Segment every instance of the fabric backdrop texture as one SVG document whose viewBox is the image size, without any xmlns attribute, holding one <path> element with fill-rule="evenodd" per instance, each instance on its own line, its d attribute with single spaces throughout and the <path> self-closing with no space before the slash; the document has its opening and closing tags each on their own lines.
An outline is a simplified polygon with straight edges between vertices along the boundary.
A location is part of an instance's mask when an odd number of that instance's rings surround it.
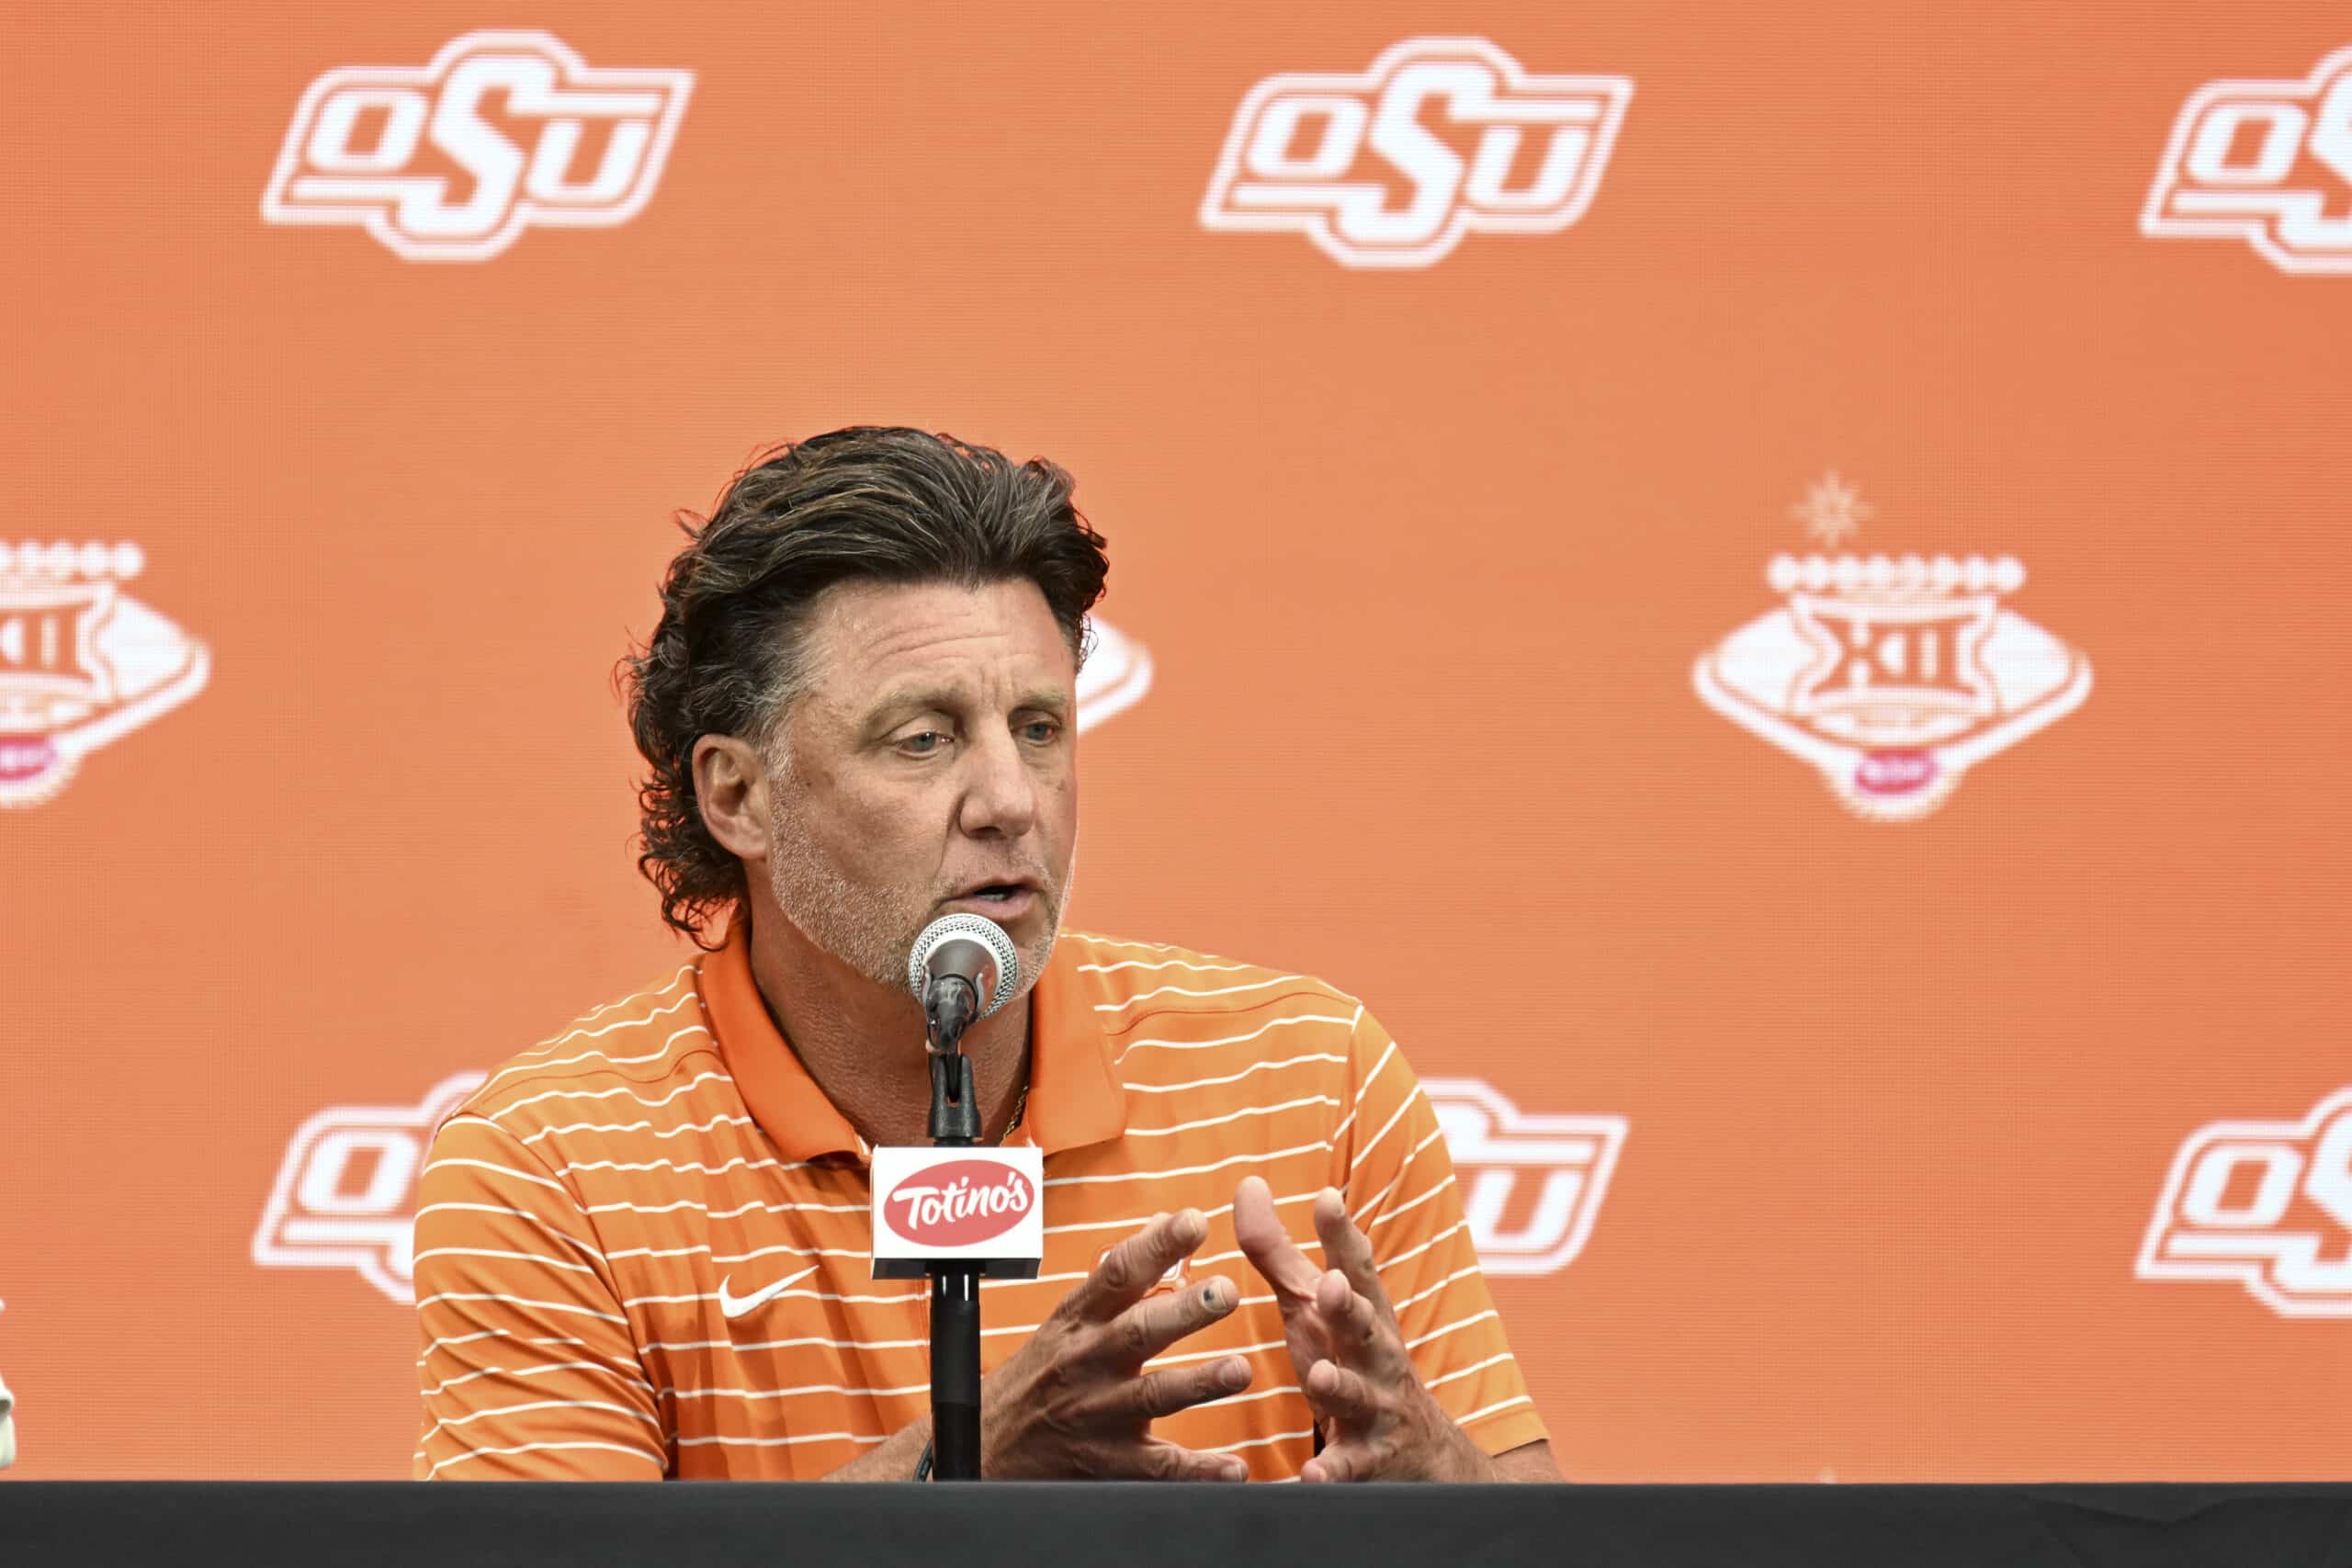
<svg viewBox="0 0 2352 1568">
<path fill-rule="evenodd" d="M 2346 1059 L 2352 440 L 2352 15 L 2337 5 L 1369 0 L 1291 6 L 524 4 L 88 6 L 20 0 L 0 61 L 11 293 L 0 558 L 0 1369 L 17 1395 L 18 1476 L 401 1476 L 418 1430 L 408 1229 L 423 1140 L 487 1068 L 685 961 L 633 863 L 636 772 L 613 666 L 650 626 L 677 525 L 770 443 L 855 423 L 910 423 L 1065 465 L 1114 564 L 1083 693 L 1083 848 L 1071 924 L 1325 977 L 1378 1015 L 1425 1081 L 1510 1338 L 1566 1471 L 1602 1481 L 2254 1480 L 2339 1475 L 2352 1443 L 2352 1065 Z"/>
</svg>

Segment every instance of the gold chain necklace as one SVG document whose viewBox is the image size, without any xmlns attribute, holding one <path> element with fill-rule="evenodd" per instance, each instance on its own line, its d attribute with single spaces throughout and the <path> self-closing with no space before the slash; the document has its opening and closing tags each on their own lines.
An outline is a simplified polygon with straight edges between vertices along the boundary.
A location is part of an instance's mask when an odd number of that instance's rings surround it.
<svg viewBox="0 0 2352 1568">
<path fill-rule="evenodd" d="M 1007 1127 L 999 1139 L 999 1146 L 1006 1145 L 1014 1133 L 1019 1129 L 1025 1107 L 1029 1086 L 1024 1077 Z"/>
</svg>

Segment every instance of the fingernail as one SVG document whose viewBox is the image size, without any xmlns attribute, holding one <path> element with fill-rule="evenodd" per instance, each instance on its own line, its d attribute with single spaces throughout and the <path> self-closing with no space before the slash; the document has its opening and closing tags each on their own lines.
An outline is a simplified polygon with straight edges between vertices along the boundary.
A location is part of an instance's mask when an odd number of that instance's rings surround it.
<svg viewBox="0 0 2352 1568">
<path fill-rule="evenodd" d="M 1221 1381 L 1227 1387 L 1237 1390 L 1246 1385 L 1250 1379 L 1250 1370 L 1246 1361 L 1237 1359 L 1225 1363 L 1221 1371 Z"/>
<path fill-rule="evenodd" d="M 1220 1282 L 1212 1282 L 1204 1288 L 1203 1294 L 1204 1304 L 1212 1311 L 1224 1311 L 1227 1305 L 1225 1290 Z"/>
</svg>

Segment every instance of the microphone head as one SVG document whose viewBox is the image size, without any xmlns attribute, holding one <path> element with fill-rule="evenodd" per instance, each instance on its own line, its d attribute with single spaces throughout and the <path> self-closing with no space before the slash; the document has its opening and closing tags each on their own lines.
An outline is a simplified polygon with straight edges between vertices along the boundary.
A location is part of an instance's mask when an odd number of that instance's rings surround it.
<svg viewBox="0 0 2352 1568">
<path fill-rule="evenodd" d="M 960 975 L 971 982 L 979 999 L 978 1018 L 990 1014 L 1013 998 L 1020 986 L 1020 961 L 1012 940 L 1002 928 L 984 917 L 960 912 L 940 918 L 922 930 L 910 953 L 907 975 L 910 988 L 919 1004 L 925 1003 L 931 981 L 943 976 Z"/>
</svg>

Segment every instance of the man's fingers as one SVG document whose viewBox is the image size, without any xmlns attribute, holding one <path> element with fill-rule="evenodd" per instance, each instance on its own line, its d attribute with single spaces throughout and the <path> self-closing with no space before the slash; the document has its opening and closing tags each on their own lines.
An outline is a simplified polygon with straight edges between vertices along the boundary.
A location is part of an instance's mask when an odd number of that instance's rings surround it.
<svg viewBox="0 0 2352 1568">
<path fill-rule="evenodd" d="M 1187 1209 L 1172 1214 L 1158 1215 L 1139 1232 L 1116 1245 L 1099 1261 L 1090 1276 L 1069 1293 L 1065 1305 L 1079 1316 L 1103 1321 L 1143 1299 L 1171 1266 L 1198 1248 L 1207 1235 L 1206 1220 L 1198 1210 Z"/>
<path fill-rule="evenodd" d="M 1166 1368 L 1153 1371 L 1127 1384 L 1136 1415 L 1146 1419 L 1157 1419 L 1243 1391 L 1251 1381 L 1251 1370 L 1246 1359 L 1234 1355 L 1197 1367 Z"/>
<path fill-rule="evenodd" d="M 1138 1451 L 1138 1476 L 1153 1480 L 1237 1483 L 1248 1480 L 1248 1465 L 1238 1455 L 1203 1453 L 1159 1439 L 1147 1439 Z"/>
<path fill-rule="evenodd" d="M 1359 1355 L 1376 1339 L 1383 1323 L 1373 1304 L 1353 1289 L 1348 1277 L 1334 1269 L 1319 1277 L 1315 1303 L 1334 1348 Z"/>
<path fill-rule="evenodd" d="M 1345 1483 L 1365 1479 L 1375 1472 L 1375 1458 L 1366 1449 L 1353 1445 L 1339 1445 L 1327 1449 L 1308 1461 L 1301 1469 L 1300 1479 L 1306 1483 Z"/>
<path fill-rule="evenodd" d="M 1285 1233 L 1275 1209 L 1270 1189 L 1261 1178 L 1245 1177 L 1237 1186 L 1233 1212 L 1236 1237 L 1241 1251 L 1260 1275 L 1272 1286 L 1285 1315 L 1312 1299 L 1319 1272 Z"/>
<path fill-rule="evenodd" d="M 1131 1371 L 1182 1339 L 1229 1314 L 1238 1303 L 1238 1292 L 1230 1280 L 1219 1275 L 1185 1291 L 1151 1297 L 1127 1309 L 1112 1324 L 1111 1334 L 1120 1364 Z"/>
<path fill-rule="evenodd" d="M 1321 1277 L 1314 1307 L 1335 1357 L 1378 1378 L 1388 1379 L 1406 1370 L 1408 1360 L 1390 1318 L 1376 1304 L 1351 1288 L 1347 1276 L 1334 1269 Z"/>
<path fill-rule="evenodd" d="M 1325 1189 L 1313 1204 L 1313 1221 L 1329 1265 L 1343 1273 L 1355 1292 L 1373 1302 L 1393 1322 L 1393 1317 L 1369 1240 L 1348 1216 L 1342 1196 L 1336 1189 Z"/>
<path fill-rule="evenodd" d="M 1328 1359 L 1317 1364 L 1306 1374 L 1303 1384 L 1310 1405 L 1321 1418 L 1346 1423 L 1360 1423 L 1371 1420 L 1378 1415 L 1378 1403 L 1371 1383 L 1362 1375 Z"/>
</svg>

